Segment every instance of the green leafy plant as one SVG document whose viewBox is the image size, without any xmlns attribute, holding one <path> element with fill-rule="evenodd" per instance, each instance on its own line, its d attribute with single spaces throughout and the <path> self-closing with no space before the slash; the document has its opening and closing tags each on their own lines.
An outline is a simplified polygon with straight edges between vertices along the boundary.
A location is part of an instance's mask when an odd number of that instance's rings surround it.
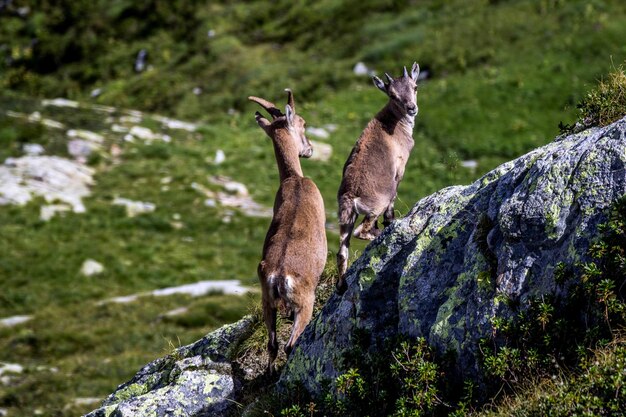
<svg viewBox="0 0 626 417">
<path fill-rule="evenodd" d="M 424 338 L 420 338 L 414 343 L 402 342 L 399 347 L 392 354 L 393 362 L 391 366 L 392 375 L 400 381 L 401 393 L 396 402 L 396 409 L 393 415 L 400 417 L 416 417 L 421 416 L 441 405 L 442 401 L 439 397 L 440 372 L 437 364 L 432 361 L 430 350 Z"/>
</svg>

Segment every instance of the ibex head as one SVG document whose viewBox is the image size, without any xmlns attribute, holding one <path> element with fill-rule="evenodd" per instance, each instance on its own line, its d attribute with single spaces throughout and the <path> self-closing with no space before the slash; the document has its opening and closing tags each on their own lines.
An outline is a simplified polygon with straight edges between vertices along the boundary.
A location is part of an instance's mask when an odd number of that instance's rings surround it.
<svg viewBox="0 0 626 417">
<path fill-rule="evenodd" d="M 419 66 L 415 61 L 409 74 L 405 66 L 403 76 L 394 79 L 389 74 L 385 73 L 388 83 L 383 82 L 379 77 L 373 75 L 373 83 L 382 91 L 407 115 L 413 117 L 417 115 L 418 109 L 416 97 L 417 89 L 417 80 L 419 73 Z"/>
<path fill-rule="evenodd" d="M 295 104 L 292 91 L 289 89 L 284 89 L 288 94 L 288 102 L 285 108 L 285 115 L 272 103 L 264 99 L 250 95 L 248 99 L 257 103 L 263 107 L 272 117 L 271 122 L 257 111 L 255 114 L 255 118 L 258 124 L 272 140 L 278 140 L 278 135 L 275 133 L 280 130 L 287 130 L 290 136 L 298 147 L 298 153 L 300 157 L 308 158 L 312 156 L 313 150 L 310 142 L 305 135 L 306 121 L 295 112 Z"/>
</svg>

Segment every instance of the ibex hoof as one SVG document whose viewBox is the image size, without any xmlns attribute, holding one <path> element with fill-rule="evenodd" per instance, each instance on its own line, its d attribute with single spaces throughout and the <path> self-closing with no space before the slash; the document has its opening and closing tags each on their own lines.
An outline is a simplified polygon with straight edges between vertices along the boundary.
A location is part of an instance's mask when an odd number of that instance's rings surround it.
<svg viewBox="0 0 626 417">
<path fill-rule="evenodd" d="M 368 232 L 367 233 L 363 233 L 355 234 L 354 237 L 362 240 L 366 240 L 370 241 L 375 239 L 380 233 L 381 232 L 376 233 Z"/>
<path fill-rule="evenodd" d="M 348 287 L 346 282 L 345 279 L 341 278 L 336 284 L 336 291 L 338 295 L 342 295 L 346 292 L 347 288 Z"/>
<path fill-rule="evenodd" d="M 376 227 L 363 228 L 363 224 L 360 224 L 353 233 L 353 237 L 363 240 L 369 240 L 369 241 L 373 240 L 381 234 L 381 230 Z"/>
</svg>

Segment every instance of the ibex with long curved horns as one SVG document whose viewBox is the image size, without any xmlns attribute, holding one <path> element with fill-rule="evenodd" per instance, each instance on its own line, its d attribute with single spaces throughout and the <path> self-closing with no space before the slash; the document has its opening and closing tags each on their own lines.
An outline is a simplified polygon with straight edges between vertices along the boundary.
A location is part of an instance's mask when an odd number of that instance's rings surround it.
<svg viewBox="0 0 626 417">
<path fill-rule="evenodd" d="M 278 354 L 278 342 L 276 332 L 277 308 L 295 317 L 291 334 L 284 351 L 289 354 L 298 338 L 311 319 L 315 297 L 315 290 L 325 265 L 327 254 L 327 244 L 325 230 L 325 213 L 323 199 L 313 180 L 303 177 L 299 157 L 309 158 L 312 154 L 312 147 L 305 135 L 305 120 L 295 112 L 295 105 L 292 92 L 288 89 L 288 101 L 284 114 L 272 103 L 264 99 L 252 96 L 248 98 L 260 105 L 273 117 L 271 122 L 256 111 L 255 117 L 258 124 L 272 140 L 280 177 L 280 186 L 275 198 L 273 217 L 264 243 L 262 260 L 257 268 L 262 290 L 263 314 L 268 333 L 269 372 L 275 371 L 273 364 Z"/>
<path fill-rule="evenodd" d="M 354 237 L 371 241 L 381 233 L 376 222 L 382 213 L 385 228 L 394 218 L 394 206 L 398 185 L 403 177 L 406 163 L 414 144 L 412 136 L 415 117 L 418 111 L 416 97 L 419 68 L 418 64 L 414 62 L 410 75 L 405 66 L 403 76 L 395 78 L 386 73 L 387 84 L 374 75 L 374 84 L 389 97 L 388 103 L 368 124 L 357 141 L 343 169 L 343 177 L 338 193 L 338 208 L 340 231 L 340 246 L 337 256 L 339 279 L 337 283 L 337 291 L 342 294 L 347 287 L 344 277 L 347 267 L 350 239 L 358 215 L 365 215 L 364 219 L 354 232 Z"/>
</svg>

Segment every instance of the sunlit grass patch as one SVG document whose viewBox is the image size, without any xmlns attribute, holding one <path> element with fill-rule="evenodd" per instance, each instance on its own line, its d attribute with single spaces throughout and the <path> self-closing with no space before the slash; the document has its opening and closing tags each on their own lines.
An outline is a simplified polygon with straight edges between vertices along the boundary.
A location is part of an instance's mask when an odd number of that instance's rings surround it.
<svg viewBox="0 0 626 417">
<path fill-rule="evenodd" d="M 599 82 L 596 88 L 587 94 L 578 106 L 580 112 L 579 121 L 586 126 L 604 126 L 613 122 L 626 115 L 626 70 L 623 63 L 612 72 L 608 74 L 607 78 Z"/>
</svg>

